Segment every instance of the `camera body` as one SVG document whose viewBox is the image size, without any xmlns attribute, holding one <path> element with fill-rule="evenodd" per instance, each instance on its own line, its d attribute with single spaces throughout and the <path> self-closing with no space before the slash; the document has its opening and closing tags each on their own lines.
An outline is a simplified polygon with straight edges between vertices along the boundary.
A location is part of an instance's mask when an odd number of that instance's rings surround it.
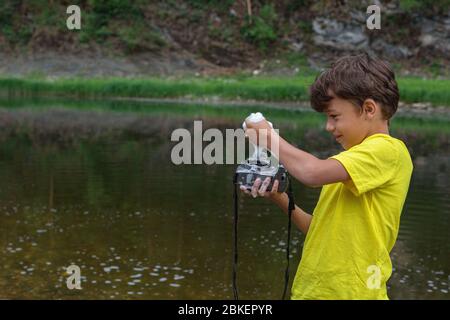
<svg viewBox="0 0 450 320">
<path fill-rule="evenodd" d="M 243 163 L 238 166 L 236 170 L 236 183 L 239 185 L 245 186 L 247 190 L 251 190 L 252 187 L 256 179 L 260 178 L 262 182 L 268 177 L 272 178 L 271 179 L 270 183 L 266 190 L 271 192 L 274 181 L 277 180 L 279 181 L 278 190 L 281 193 L 286 191 L 288 186 L 288 181 L 287 172 L 283 165 L 279 164 L 275 165 L 271 165 L 270 162 L 265 161 L 255 160 L 250 158 Z"/>
<path fill-rule="evenodd" d="M 270 183 L 266 190 L 267 191 L 271 191 L 275 180 L 279 180 L 278 191 L 281 193 L 286 191 L 288 186 L 288 177 L 287 172 L 283 165 L 279 164 L 273 165 L 268 157 L 267 150 L 254 144 L 255 149 L 253 155 L 237 167 L 235 175 L 235 183 L 242 186 L 245 186 L 247 190 L 251 190 L 254 183 L 257 178 L 260 178 L 262 182 L 269 176 L 271 179 Z M 250 114 L 246 119 L 247 121 L 254 122 L 258 122 L 265 119 L 263 115 L 259 112 Z M 248 130 L 244 120 L 243 129 Z M 271 127 L 273 128 L 272 122 L 268 122 Z"/>
</svg>

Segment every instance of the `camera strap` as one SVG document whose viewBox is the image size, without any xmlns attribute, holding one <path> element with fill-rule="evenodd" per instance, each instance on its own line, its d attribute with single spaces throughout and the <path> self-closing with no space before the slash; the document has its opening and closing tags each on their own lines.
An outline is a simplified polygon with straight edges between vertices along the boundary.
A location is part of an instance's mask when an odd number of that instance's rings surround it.
<svg viewBox="0 0 450 320">
<path fill-rule="evenodd" d="M 290 247 L 291 227 L 291 223 L 292 213 L 295 209 L 295 204 L 294 199 L 291 182 L 288 176 L 288 189 L 287 193 L 288 197 L 288 230 L 286 250 L 286 255 L 287 263 L 285 273 L 285 283 L 282 298 L 284 301 L 289 281 L 289 274 L 290 252 Z"/>
<path fill-rule="evenodd" d="M 234 227 L 233 266 L 232 282 L 233 288 L 234 299 L 239 300 L 238 294 L 237 283 L 238 250 L 238 193 L 237 174 L 235 174 L 233 179 L 234 189 Z M 282 298 L 283 301 L 285 298 L 289 282 L 289 273 L 290 251 L 291 224 L 292 213 L 295 209 L 295 205 L 291 182 L 288 176 L 288 188 L 287 192 L 288 198 L 288 228 L 286 248 L 286 255 L 287 263 L 285 273 L 285 280 Z"/>
<path fill-rule="evenodd" d="M 238 253 L 238 193 L 237 174 L 235 174 L 234 177 L 233 181 L 234 187 L 234 251 L 233 272 L 232 279 L 233 285 L 234 299 L 239 301 L 238 294 L 237 286 L 236 281 L 237 275 Z"/>
</svg>

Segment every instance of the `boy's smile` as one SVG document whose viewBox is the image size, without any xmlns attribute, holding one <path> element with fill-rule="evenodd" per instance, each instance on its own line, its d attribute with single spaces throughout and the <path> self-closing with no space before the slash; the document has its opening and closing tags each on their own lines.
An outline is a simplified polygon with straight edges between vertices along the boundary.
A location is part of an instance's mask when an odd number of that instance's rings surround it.
<svg viewBox="0 0 450 320">
<path fill-rule="evenodd" d="M 364 114 L 358 110 L 358 108 L 349 101 L 335 96 L 329 103 L 329 105 L 325 112 L 327 116 L 326 130 L 332 134 L 338 143 L 340 143 L 346 150 L 357 144 L 361 143 L 368 134 L 368 122 Z"/>
</svg>

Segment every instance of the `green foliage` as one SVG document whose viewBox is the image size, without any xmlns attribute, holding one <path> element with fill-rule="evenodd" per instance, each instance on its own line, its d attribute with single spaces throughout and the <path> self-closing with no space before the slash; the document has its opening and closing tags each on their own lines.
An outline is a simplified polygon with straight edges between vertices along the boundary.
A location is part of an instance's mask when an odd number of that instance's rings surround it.
<svg viewBox="0 0 450 320">
<path fill-rule="evenodd" d="M 116 30 L 110 26 L 118 25 L 117 21 L 138 21 L 143 19 L 143 15 L 140 9 L 135 2 L 133 2 L 122 0 L 89 0 L 87 4 L 91 7 L 86 12 L 84 16 L 85 20 L 80 37 L 81 37 L 80 41 L 87 41 L 90 39 L 101 42 L 105 41 L 109 37 L 116 35 Z"/>
<path fill-rule="evenodd" d="M 420 1 L 414 0 L 400 0 L 400 8 L 406 11 L 412 11 L 419 8 L 420 6 Z"/>
<path fill-rule="evenodd" d="M 309 100 L 308 89 L 315 79 L 315 75 L 301 75 L 303 76 L 281 78 L 269 77 L 248 77 L 234 78 L 192 79 L 188 78 L 180 80 L 158 79 L 154 78 L 146 79 L 63 79 L 51 82 L 40 79 L 0 79 L 0 93 L 34 95 L 78 96 L 83 97 L 144 97 L 157 98 L 180 97 L 207 97 L 216 96 L 226 99 L 249 99 L 263 101 L 305 101 Z M 436 105 L 445 105 L 450 106 L 450 80 L 429 80 L 414 78 L 401 78 L 398 80 L 400 91 L 400 99 L 405 102 L 430 102 Z"/>
<path fill-rule="evenodd" d="M 127 53 L 138 52 L 144 50 L 154 50 L 165 46 L 166 44 L 164 40 L 154 31 L 143 23 L 136 22 L 129 26 L 122 28 L 118 31 L 119 38 L 124 46 Z"/>
<path fill-rule="evenodd" d="M 430 73 L 435 77 L 438 77 L 436 76 L 440 75 L 442 69 L 442 65 L 438 62 L 434 61 L 428 68 Z"/>
<path fill-rule="evenodd" d="M 233 5 L 234 1 L 235 0 L 188 0 L 187 3 L 196 8 L 203 9 L 206 7 L 210 8 L 214 8 L 220 11 L 229 10 L 229 8 Z"/>
<path fill-rule="evenodd" d="M 306 7 L 310 6 L 312 1 L 308 0 L 291 0 L 287 3 L 286 7 L 286 11 L 290 12 L 300 10 L 305 8 Z"/>
<path fill-rule="evenodd" d="M 277 15 L 274 8 L 272 4 L 266 4 L 260 9 L 259 15 L 251 17 L 251 18 L 247 16 L 245 24 L 241 30 L 241 32 L 245 39 L 256 45 L 265 52 L 271 43 L 272 43 L 277 39 L 276 26 L 277 19 Z"/>
<path fill-rule="evenodd" d="M 306 35 L 309 35 L 313 33 L 313 29 L 312 22 L 310 21 L 299 21 L 298 26 L 301 32 Z"/>
<path fill-rule="evenodd" d="M 20 20 L 18 19 L 17 14 L 22 4 L 22 0 L 9 0 L 11 1 L 0 2 L 0 23 L 1 29 L 0 31 L 8 41 L 12 44 L 26 44 L 31 37 L 32 33 L 32 26 L 29 24 L 22 24 Z"/>
<path fill-rule="evenodd" d="M 418 12 L 439 12 L 446 13 L 450 8 L 450 0 L 442 0 L 438 1 L 432 0 L 400 0 L 399 4 L 401 9 L 409 13 Z"/>
<path fill-rule="evenodd" d="M 228 11 L 235 1 L 236 0 L 187 0 L 189 1 L 185 1 L 193 8 L 200 9 L 200 10 L 205 9 L 212 9 L 219 12 L 223 12 Z"/>
<path fill-rule="evenodd" d="M 117 18 L 131 18 L 142 15 L 135 1 L 119 0 L 89 0 L 88 3 L 91 7 L 91 11 L 98 16 L 99 20 L 103 22 L 104 19 Z"/>
<path fill-rule="evenodd" d="M 308 65 L 307 57 L 302 53 L 292 52 L 288 52 L 288 53 L 284 55 L 284 58 L 288 64 L 288 65 L 293 66 L 300 66 L 300 65 L 304 66 Z"/>
<path fill-rule="evenodd" d="M 233 29 L 230 28 L 225 26 L 216 27 L 212 25 L 208 26 L 208 34 L 211 38 L 216 39 L 218 39 L 225 42 L 231 42 L 233 38 Z"/>
<path fill-rule="evenodd" d="M 98 43 L 121 43 L 127 52 L 135 51 L 142 47 L 161 47 L 164 41 L 153 31 L 145 25 L 144 15 L 142 10 L 143 6 L 149 4 L 143 0 L 128 1 L 124 0 L 86 0 L 74 2 L 82 7 L 82 28 L 77 34 L 81 42 L 94 41 Z M 53 29 L 66 30 L 65 19 L 66 8 L 67 4 L 56 3 L 52 6 L 48 6 L 48 0 L 7 0 L 0 2 L 0 31 L 9 43 L 13 45 L 26 45 L 35 30 L 44 29 L 45 32 Z"/>
<path fill-rule="evenodd" d="M 450 80 L 428 80 L 416 78 L 404 78 L 398 80 L 399 87 L 400 91 L 400 97 L 402 101 L 409 102 L 430 102 L 436 105 L 450 105 L 450 93 L 448 89 L 450 86 Z"/>
</svg>

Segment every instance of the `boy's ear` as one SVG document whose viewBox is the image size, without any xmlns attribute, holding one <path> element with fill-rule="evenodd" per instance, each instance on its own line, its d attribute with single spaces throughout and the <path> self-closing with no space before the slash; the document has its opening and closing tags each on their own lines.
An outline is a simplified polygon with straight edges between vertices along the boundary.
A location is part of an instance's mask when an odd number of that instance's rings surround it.
<svg viewBox="0 0 450 320">
<path fill-rule="evenodd" d="M 372 99 L 366 99 L 363 103 L 362 109 L 365 115 L 370 119 L 374 118 L 376 113 L 379 108 L 378 104 Z"/>
</svg>

